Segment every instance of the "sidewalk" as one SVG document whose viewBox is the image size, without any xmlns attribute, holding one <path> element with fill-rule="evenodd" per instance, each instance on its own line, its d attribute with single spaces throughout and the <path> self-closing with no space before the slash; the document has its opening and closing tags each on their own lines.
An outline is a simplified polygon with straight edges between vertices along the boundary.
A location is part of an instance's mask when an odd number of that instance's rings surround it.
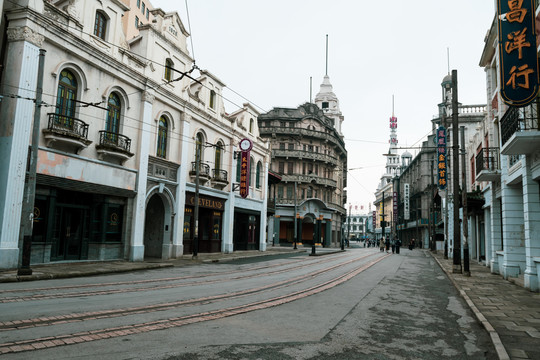
<svg viewBox="0 0 540 360">
<path fill-rule="evenodd" d="M 296 250 L 289 247 L 268 247 L 266 251 L 250 250 L 252 251 L 237 251 L 229 254 L 217 253 L 199 253 L 197 259 L 193 260 L 192 255 L 184 255 L 177 259 L 162 260 L 158 259 L 138 262 L 132 262 L 120 260 L 113 261 L 59 262 L 31 266 L 32 274 L 25 276 L 17 276 L 17 270 L 0 270 L 0 283 L 9 282 L 30 281 L 50 279 L 55 279 L 90 276 L 106 274 L 163 268 L 169 267 L 194 265 L 200 263 L 231 261 L 246 258 L 250 258 L 262 256 L 269 256 L 295 252 L 304 253 L 312 250 L 301 246 Z M 317 252 L 319 255 L 341 251 L 340 249 L 326 249 L 318 248 Z"/>
<path fill-rule="evenodd" d="M 499 275 L 491 274 L 490 269 L 471 260 L 470 267 L 471 276 L 467 277 L 461 274 L 452 274 L 452 259 L 444 259 L 442 253 L 434 253 L 430 252 L 471 308 L 478 320 L 490 334 L 500 359 L 540 359 L 540 293 L 534 293 L 509 281 L 505 280 Z"/>
</svg>

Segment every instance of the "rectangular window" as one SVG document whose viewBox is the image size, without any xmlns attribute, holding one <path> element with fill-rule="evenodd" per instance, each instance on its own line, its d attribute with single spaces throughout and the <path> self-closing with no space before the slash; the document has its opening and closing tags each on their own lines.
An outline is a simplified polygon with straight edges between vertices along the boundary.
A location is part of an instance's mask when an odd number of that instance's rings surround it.
<svg viewBox="0 0 540 360">
<path fill-rule="evenodd" d="M 294 128 L 295 126 L 295 122 L 289 122 L 289 127 Z"/>
<path fill-rule="evenodd" d="M 278 193 L 277 195 L 278 199 L 283 199 L 284 190 L 282 185 L 278 185 Z"/>
<path fill-rule="evenodd" d="M 287 188 L 287 199 L 293 199 L 293 185 L 288 185 Z"/>
<path fill-rule="evenodd" d="M 149 19 L 149 10 L 147 7 L 146 14 L 146 19 Z"/>
<path fill-rule="evenodd" d="M 139 20 L 138 16 L 135 16 L 135 25 L 137 29 L 139 26 Z"/>
<path fill-rule="evenodd" d="M 280 143 L 279 146 L 280 151 L 281 150 L 285 150 L 285 143 Z"/>
<path fill-rule="evenodd" d="M 288 146 L 288 150 L 294 150 L 294 143 L 289 143 Z"/>
<path fill-rule="evenodd" d="M 283 162 L 279 162 L 279 170 L 278 170 L 280 174 L 283 174 L 284 173 L 284 169 L 285 163 Z"/>
<path fill-rule="evenodd" d="M 290 162 L 286 165 L 288 165 L 288 174 L 293 174 L 293 168 L 294 164 L 291 162 Z"/>
<path fill-rule="evenodd" d="M 143 15 L 145 14 L 146 8 L 145 9 L 145 4 L 143 1 L 141 10 Z"/>
<path fill-rule="evenodd" d="M 140 8 L 140 0 L 137 0 L 137 8 Z"/>
</svg>

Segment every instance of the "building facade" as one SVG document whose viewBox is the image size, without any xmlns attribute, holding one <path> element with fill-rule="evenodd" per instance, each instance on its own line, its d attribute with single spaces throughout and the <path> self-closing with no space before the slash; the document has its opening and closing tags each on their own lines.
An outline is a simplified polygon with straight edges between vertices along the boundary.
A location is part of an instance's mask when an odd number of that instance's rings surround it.
<svg viewBox="0 0 540 360">
<path fill-rule="evenodd" d="M 324 246 L 340 246 L 342 239 L 343 229 L 346 213 L 344 206 L 346 199 L 346 174 L 347 154 L 341 131 L 341 125 L 343 118 L 339 109 L 339 104 L 326 75 L 315 103 L 306 103 L 296 108 L 276 108 L 258 117 L 260 136 L 270 141 L 271 157 L 271 170 L 281 176 L 281 182 L 276 185 L 275 210 L 274 222 L 269 222 L 269 232 L 274 238 L 276 244 L 290 246 L 315 243 Z"/>
<path fill-rule="evenodd" d="M 225 112 L 221 94 L 225 84 L 210 72 L 196 68 L 187 48 L 188 33 L 178 15 L 153 8 L 149 2 L 109 0 L 100 2 L 44 1 L 23 1 L 4 4 L 2 33 L 2 90 L 0 140 L 0 178 L 0 268 L 14 268 L 20 264 L 25 233 L 20 226 L 30 217 L 31 263 L 46 263 L 51 261 L 125 259 L 138 262 L 146 257 L 166 259 L 192 253 L 195 238 L 200 252 L 226 252 L 249 248 L 264 250 L 266 246 L 267 173 L 269 160 L 268 143 L 259 136 L 256 120 L 259 113 L 249 104 L 229 114 Z M 249 195 L 243 198 L 235 191 L 239 164 L 237 144 L 244 138 L 252 141 Z M 35 203 L 29 210 L 24 208 L 25 183 L 30 167 L 29 146 L 37 147 Z M 43 102 L 40 107 L 34 107 L 38 77 L 43 79 Z M 39 135 L 37 143 L 29 142 L 33 120 L 39 120 Z M 38 73 L 40 50 L 45 50 L 43 71 Z M 199 227 L 196 232 L 194 211 L 197 207 Z"/>
</svg>

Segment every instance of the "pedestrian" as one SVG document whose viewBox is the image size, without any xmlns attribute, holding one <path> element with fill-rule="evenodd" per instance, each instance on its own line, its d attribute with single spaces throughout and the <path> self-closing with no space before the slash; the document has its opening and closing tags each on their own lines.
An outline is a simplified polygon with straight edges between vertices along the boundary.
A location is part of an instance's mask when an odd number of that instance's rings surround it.
<svg viewBox="0 0 540 360">
<path fill-rule="evenodd" d="M 391 242 L 391 246 L 392 252 L 394 255 L 395 251 L 395 239 L 392 239 Z"/>
<path fill-rule="evenodd" d="M 399 238 L 397 239 L 396 240 L 396 245 L 395 243 L 396 249 L 396 254 L 399 254 L 400 253 L 401 241 Z"/>
<path fill-rule="evenodd" d="M 379 243 L 380 251 L 381 252 L 383 252 L 385 248 L 385 240 L 384 238 L 385 237 L 381 238 Z"/>
<path fill-rule="evenodd" d="M 388 238 L 386 238 L 385 245 L 387 254 L 388 252 L 389 254 L 390 246 L 390 239 Z"/>
</svg>

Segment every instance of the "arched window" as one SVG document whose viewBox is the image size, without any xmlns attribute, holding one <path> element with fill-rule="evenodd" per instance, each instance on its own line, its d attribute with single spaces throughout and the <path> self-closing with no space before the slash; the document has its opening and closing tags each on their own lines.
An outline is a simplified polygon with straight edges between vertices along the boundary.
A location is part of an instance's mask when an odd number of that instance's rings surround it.
<svg viewBox="0 0 540 360">
<path fill-rule="evenodd" d="M 57 92 L 57 98 L 55 112 L 58 116 L 56 119 L 57 123 L 72 124 L 72 119 L 75 115 L 75 102 L 77 95 L 77 81 L 73 73 L 67 70 L 63 70 L 60 75 L 60 77 Z"/>
<path fill-rule="evenodd" d="M 121 104 L 119 96 L 114 92 L 109 95 L 108 104 L 108 110 L 107 114 L 105 130 L 110 133 L 114 134 L 118 134 L 119 130 L 121 111 Z"/>
<path fill-rule="evenodd" d="M 214 90 L 212 90 L 210 91 L 210 95 L 209 104 L 210 108 L 215 109 L 216 98 L 216 94 Z"/>
<path fill-rule="evenodd" d="M 254 159 L 252 158 L 250 159 L 249 170 L 249 177 L 248 186 L 249 188 L 252 184 L 252 179 L 254 174 L 253 171 L 253 165 Z"/>
<path fill-rule="evenodd" d="M 100 11 L 96 11 L 94 30 L 94 35 L 102 39 L 103 40 L 105 40 L 106 32 L 107 18 L 104 13 Z"/>
<path fill-rule="evenodd" d="M 257 163 L 256 172 L 256 188 L 259 189 L 261 188 L 261 180 L 262 166 L 261 162 L 259 162 Z"/>
<path fill-rule="evenodd" d="M 164 79 L 168 81 L 174 80 L 173 79 L 174 64 L 171 59 L 167 58 L 165 62 L 165 68 Z"/>
<path fill-rule="evenodd" d="M 250 120 L 249 129 L 249 133 L 253 133 L 253 129 L 254 121 L 251 117 Z"/>
<path fill-rule="evenodd" d="M 167 145 L 168 135 L 168 126 L 167 119 L 163 116 L 161 116 L 159 120 L 158 128 L 157 151 L 157 156 L 162 158 L 166 158 Z"/>
<path fill-rule="evenodd" d="M 224 146 L 222 142 L 218 142 L 215 149 L 215 166 L 216 172 L 220 172 L 219 171 L 221 168 L 221 161 L 222 153 Z"/>
<path fill-rule="evenodd" d="M 203 160 L 203 143 L 204 139 L 202 133 L 198 133 L 196 136 L 195 158 L 195 161 L 199 160 L 199 165 Z"/>
</svg>

